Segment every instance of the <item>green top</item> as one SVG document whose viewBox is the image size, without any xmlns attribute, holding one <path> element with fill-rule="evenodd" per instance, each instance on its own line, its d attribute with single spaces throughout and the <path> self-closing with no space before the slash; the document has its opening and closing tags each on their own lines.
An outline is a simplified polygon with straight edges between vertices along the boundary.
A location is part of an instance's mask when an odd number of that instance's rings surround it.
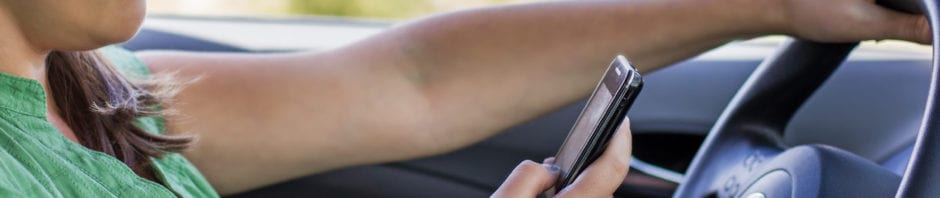
<svg viewBox="0 0 940 198">
<path fill-rule="evenodd" d="M 46 119 L 46 99 L 44 91 L 39 82 L 33 80 L 0 73 L 0 197 L 204 197 L 218 197 L 218 195 L 194 166 L 178 153 L 169 153 L 161 158 L 151 158 L 155 174 L 166 186 L 141 178 L 122 162 L 112 156 L 86 148 L 67 139 Z M 149 75 L 147 67 L 130 52 L 118 47 L 106 47 L 100 51 L 127 76 L 145 77 Z M 144 117 L 138 119 L 136 124 L 145 130 L 156 133 L 164 133 L 163 121 L 162 117 Z"/>
</svg>

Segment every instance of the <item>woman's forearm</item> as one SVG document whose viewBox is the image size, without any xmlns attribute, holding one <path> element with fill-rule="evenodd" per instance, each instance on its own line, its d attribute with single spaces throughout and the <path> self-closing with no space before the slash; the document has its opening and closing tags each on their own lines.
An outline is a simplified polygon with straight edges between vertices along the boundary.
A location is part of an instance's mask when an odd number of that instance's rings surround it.
<svg viewBox="0 0 940 198">
<path fill-rule="evenodd" d="M 779 19 L 761 7 L 776 1 L 729 0 L 639 0 L 635 1 L 571 1 L 477 9 L 432 17 L 395 28 L 389 33 L 404 38 L 399 47 L 402 54 L 414 66 L 407 70 L 409 80 L 424 91 L 430 102 L 431 115 L 436 115 L 428 123 L 435 127 L 427 132 L 439 134 L 433 142 L 449 148 L 456 148 L 489 136 L 498 131 L 548 112 L 584 97 L 589 93 L 608 64 L 616 54 L 624 54 L 644 73 L 687 58 L 735 39 L 773 32 Z"/>
</svg>

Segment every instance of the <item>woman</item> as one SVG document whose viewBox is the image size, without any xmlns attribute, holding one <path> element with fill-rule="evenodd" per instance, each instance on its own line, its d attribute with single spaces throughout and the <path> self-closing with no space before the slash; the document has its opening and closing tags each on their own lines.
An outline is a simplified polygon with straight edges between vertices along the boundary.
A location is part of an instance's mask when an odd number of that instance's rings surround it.
<svg viewBox="0 0 940 198">
<path fill-rule="evenodd" d="M 333 51 L 263 55 L 173 52 L 146 52 L 135 55 L 114 47 L 100 48 L 130 39 L 138 29 L 145 13 L 144 0 L 30 0 L 1 0 L 0 5 L 0 129 L 0 197 L 114 196 L 119 197 L 208 197 L 239 192 L 298 177 L 342 167 L 415 158 L 447 152 L 475 143 L 500 131 L 587 96 L 612 55 L 626 53 L 642 72 L 649 72 L 733 40 L 769 34 L 787 34 L 814 40 L 831 42 L 894 38 L 926 43 L 930 40 L 925 18 L 886 10 L 866 0 L 690 0 L 553 2 L 477 9 L 435 16 L 398 26 L 371 38 Z M 623 127 L 601 158 L 559 196 L 608 197 L 626 175 L 630 151 L 629 127 Z M 527 161 L 517 167 L 494 196 L 501 197 L 531 197 L 546 189 L 556 177 L 550 166 Z M 181 81 L 150 77 L 150 71 L 157 76 L 174 76 Z M 174 95 L 175 87 L 185 87 Z"/>
</svg>

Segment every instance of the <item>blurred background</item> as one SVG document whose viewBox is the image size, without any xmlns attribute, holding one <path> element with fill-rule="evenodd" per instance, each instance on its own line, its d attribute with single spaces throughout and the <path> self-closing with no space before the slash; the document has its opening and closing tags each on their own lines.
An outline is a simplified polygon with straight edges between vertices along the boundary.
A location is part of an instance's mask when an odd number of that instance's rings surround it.
<svg viewBox="0 0 940 198">
<path fill-rule="evenodd" d="M 412 18 L 433 13 L 488 5 L 508 3 L 531 2 L 537 0 L 150 0 L 148 4 L 150 13 L 162 15 L 233 16 L 267 16 L 271 17 L 284 16 L 314 15 L 319 16 L 333 16 L 390 20 L 398 20 Z"/>
<path fill-rule="evenodd" d="M 147 1 L 150 17 L 145 23 L 145 28 L 190 36 L 211 41 L 224 43 L 246 49 L 260 51 L 322 50 L 343 46 L 375 34 L 397 23 L 437 13 L 486 6 L 543 1 L 547 0 L 150 0 Z M 762 58 L 772 53 L 787 38 L 782 36 L 770 36 L 749 40 L 750 46 L 759 45 L 761 49 L 736 50 L 728 53 L 707 53 L 702 57 L 712 57 L 721 59 Z M 890 41 L 884 42 L 867 41 L 862 44 L 867 47 L 876 46 L 879 50 L 900 51 L 907 55 L 930 58 L 931 47 L 906 42 Z"/>
</svg>

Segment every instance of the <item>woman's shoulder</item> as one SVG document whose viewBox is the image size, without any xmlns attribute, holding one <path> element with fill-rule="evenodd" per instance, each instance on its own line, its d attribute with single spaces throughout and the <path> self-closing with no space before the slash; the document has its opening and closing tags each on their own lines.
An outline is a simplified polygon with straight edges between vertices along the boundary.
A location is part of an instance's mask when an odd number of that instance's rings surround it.
<svg viewBox="0 0 940 198">
<path fill-rule="evenodd" d="M 217 197 L 218 195 L 198 169 L 183 156 L 178 153 L 167 153 L 159 158 L 152 158 L 151 162 L 158 174 L 163 176 L 169 187 L 182 197 Z M 119 46 L 110 46 L 99 49 L 99 52 L 119 70 L 123 76 L 133 79 L 151 79 L 151 72 L 147 66 L 137 57 L 135 53 Z M 153 133 L 164 134 L 166 130 L 165 127 L 165 119 L 161 116 L 145 116 L 137 118 L 135 124 L 142 129 Z"/>
</svg>

